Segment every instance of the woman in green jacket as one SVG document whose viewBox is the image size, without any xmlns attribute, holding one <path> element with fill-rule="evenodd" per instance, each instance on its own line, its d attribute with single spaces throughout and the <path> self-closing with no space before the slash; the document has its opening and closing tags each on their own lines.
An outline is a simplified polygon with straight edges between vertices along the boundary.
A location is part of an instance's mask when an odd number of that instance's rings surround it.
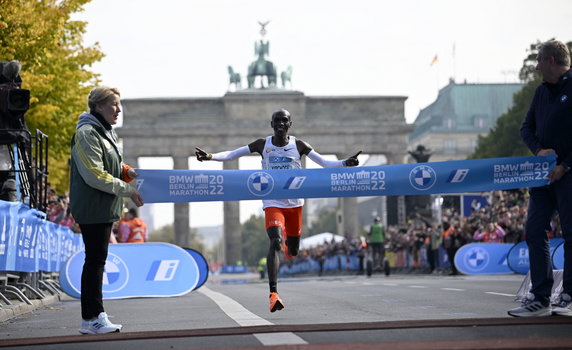
<svg viewBox="0 0 572 350">
<path fill-rule="evenodd" d="M 101 334 L 121 331 L 122 325 L 111 323 L 104 311 L 102 299 L 102 287 L 105 262 L 107 257 L 109 241 L 113 223 L 120 219 L 123 206 L 123 197 L 130 197 L 137 206 L 143 205 L 143 199 L 137 190 L 128 183 L 138 175 L 134 169 L 122 163 L 122 156 L 117 144 L 117 136 L 112 128 L 117 122 L 120 111 L 120 93 L 116 88 L 98 87 L 91 91 L 87 102 L 91 112 L 80 114 L 71 146 L 70 205 L 71 211 L 81 230 L 86 255 L 81 278 L 81 294 L 82 324 L 79 332 L 83 334 Z"/>
</svg>

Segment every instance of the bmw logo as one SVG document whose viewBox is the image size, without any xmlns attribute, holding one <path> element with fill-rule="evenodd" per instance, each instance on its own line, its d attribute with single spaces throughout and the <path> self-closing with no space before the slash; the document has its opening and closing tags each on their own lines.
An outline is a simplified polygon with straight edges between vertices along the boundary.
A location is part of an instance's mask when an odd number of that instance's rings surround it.
<svg viewBox="0 0 572 350">
<path fill-rule="evenodd" d="M 475 247 L 470 249 L 464 256 L 464 262 L 467 269 L 473 271 L 479 271 L 484 269 L 488 265 L 489 259 L 489 253 L 484 249 Z"/>
<path fill-rule="evenodd" d="M 432 167 L 425 165 L 421 165 L 413 168 L 409 175 L 410 184 L 416 189 L 422 191 L 427 190 L 434 186 L 436 182 L 437 178 L 436 173 Z"/>
<path fill-rule="evenodd" d="M 254 172 L 248 177 L 247 182 L 247 186 L 249 190 L 253 195 L 258 196 L 265 196 L 269 194 L 272 190 L 274 186 L 274 180 L 271 175 L 265 172 Z"/>
<path fill-rule="evenodd" d="M 116 292 L 124 288 L 127 283 L 129 279 L 129 272 L 127 267 L 124 261 L 116 255 L 112 253 L 108 253 L 103 278 L 103 284 L 102 289 L 104 293 L 111 293 Z"/>
</svg>

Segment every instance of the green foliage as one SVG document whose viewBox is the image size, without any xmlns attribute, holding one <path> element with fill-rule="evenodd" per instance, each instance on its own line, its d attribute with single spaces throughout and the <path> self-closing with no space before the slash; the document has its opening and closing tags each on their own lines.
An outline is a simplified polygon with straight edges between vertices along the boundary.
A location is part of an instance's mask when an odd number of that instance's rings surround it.
<svg viewBox="0 0 572 350">
<path fill-rule="evenodd" d="M 308 235 L 311 236 L 325 232 L 337 233 L 336 218 L 336 209 L 328 208 L 322 208 L 318 214 L 318 219 L 314 221 L 309 229 Z"/>
<path fill-rule="evenodd" d="M 486 158 L 505 157 L 528 156 L 530 152 L 520 137 L 520 128 L 528 109 L 536 88 L 540 80 L 533 80 L 527 84 L 518 92 L 514 96 L 514 100 L 513 105 L 508 112 L 500 116 L 497 120 L 496 124 L 491 130 L 487 136 L 479 136 L 478 143 L 474 153 L 469 158 Z"/>
<path fill-rule="evenodd" d="M 478 143 L 474 153 L 468 158 L 487 158 L 504 157 L 527 156 L 531 154 L 520 137 L 520 128 L 525 117 L 535 92 L 536 88 L 540 83 L 540 78 L 536 70 L 536 60 L 538 53 L 538 46 L 540 42 L 530 45 L 527 56 L 523 61 L 523 65 L 520 70 L 519 77 L 526 83 L 520 92 L 515 94 L 513 104 L 509 111 L 499 117 L 495 125 L 487 136 L 479 136 Z M 572 51 L 572 42 L 568 42 L 567 45 Z"/>
<path fill-rule="evenodd" d="M 153 231 L 149 232 L 149 242 L 164 242 L 168 243 L 175 244 L 174 239 L 174 225 L 170 224 L 161 227 Z M 190 246 L 185 248 L 191 248 L 198 251 L 204 255 L 206 253 L 206 249 L 204 245 L 197 237 L 197 230 L 192 227 L 190 233 L 191 237 L 190 242 Z"/>
<path fill-rule="evenodd" d="M 259 259 L 267 255 L 269 243 L 268 237 L 266 231 L 264 217 L 253 215 L 241 226 L 242 242 L 242 260 L 249 266 L 257 266 Z"/>
<path fill-rule="evenodd" d="M 104 56 L 97 44 L 92 47 L 83 47 L 82 36 L 85 31 L 86 22 L 70 20 L 71 14 L 82 11 L 82 7 L 91 0 L 0 0 L 0 58 L 4 61 L 19 60 L 22 65 L 23 88 L 31 90 L 31 107 L 26 116 L 26 122 L 33 136 L 37 128 L 49 136 L 49 180 L 59 193 L 66 192 L 68 185 L 68 161 L 70 154 L 69 143 L 74 131 L 78 115 L 87 108 L 87 96 L 92 87 L 98 83 L 98 75 L 86 69 Z"/>
</svg>

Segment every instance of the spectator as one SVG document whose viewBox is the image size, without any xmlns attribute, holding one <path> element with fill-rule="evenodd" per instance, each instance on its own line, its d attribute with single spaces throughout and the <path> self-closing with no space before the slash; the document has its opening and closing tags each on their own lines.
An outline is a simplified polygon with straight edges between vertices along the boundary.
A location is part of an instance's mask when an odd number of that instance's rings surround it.
<svg viewBox="0 0 572 350">
<path fill-rule="evenodd" d="M 147 232 L 147 228 L 146 224 L 142 219 L 138 217 L 136 209 L 132 208 L 125 213 L 124 218 L 119 221 L 118 226 L 118 242 L 123 243 L 143 243 L 148 241 Z"/>
<path fill-rule="evenodd" d="M 481 241 L 484 243 L 501 243 L 506 233 L 497 223 L 493 222 L 489 222 L 486 227 L 487 228 L 482 229 L 478 229 L 474 232 L 473 239 L 475 241 Z"/>
</svg>

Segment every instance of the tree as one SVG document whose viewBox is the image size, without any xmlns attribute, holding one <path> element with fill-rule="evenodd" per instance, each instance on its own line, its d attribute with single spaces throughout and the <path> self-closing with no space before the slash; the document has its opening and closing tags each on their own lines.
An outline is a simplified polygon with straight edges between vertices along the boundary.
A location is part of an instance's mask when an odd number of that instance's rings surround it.
<svg viewBox="0 0 572 350">
<path fill-rule="evenodd" d="M 504 114 L 498 118 L 496 124 L 491 130 L 487 136 L 479 136 L 478 143 L 474 153 L 468 158 L 485 158 L 504 157 L 525 156 L 530 155 L 530 151 L 525 145 L 520 136 L 520 128 L 530 105 L 535 91 L 540 82 L 540 78 L 536 70 L 536 60 L 538 53 L 539 42 L 530 45 L 528 56 L 523 61 L 523 65 L 520 70 L 519 75 L 520 79 L 526 83 L 522 89 L 514 95 L 514 99 L 513 106 Z M 568 42 L 567 46 L 572 51 L 572 42 Z"/>
<path fill-rule="evenodd" d="M 170 224 L 161 227 L 149 233 L 149 242 L 164 242 L 174 244 L 174 224 Z M 191 248 L 203 254 L 206 254 L 206 249 L 202 241 L 197 238 L 197 233 L 196 229 L 192 228 L 190 233 L 191 237 L 190 242 L 190 246 L 184 248 Z"/>
<path fill-rule="evenodd" d="M 260 216 L 252 215 L 247 221 L 243 223 L 241 227 L 242 239 L 242 261 L 245 261 L 248 266 L 257 266 L 259 259 L 266 256 L 268 251 L 268 238 L 266 232 L 264 217 Z"/>
<path fill-rule="evenodd" d="M 22 65 L 22 87 L 31 91 L 30 108 L 26 114 L 26 123 L 34 136 L 37 128 L 49 137 L 49 182 L 61 193 L 66 192 L 68 185 L 68 160 L 70 156 L 69 142 L 74 132 L 78 115 L 87 108 L 87 97 L 90 91 L 98 82 L 98 75 L 86 69 L 104 56 L 97 43 L 91 47 L 83 47 L 82 36 L 85 31 L 87 22 L 71 20 L 71 15 L 83 10 L 83 5 L 91 0 L 0 0 L 0 56 L 3 61 L 19 60 Z"/>
<path fill-rule="evenodd" d="M 318 219 L 314 221 L 309 229 L 309 236 L 311 236 L 325 232 L 329 232 L 333 233 L 337 232 L 336 219 L 336 209 L 328 208 L 322 208 L 318 213 Z"/>
</svg>

